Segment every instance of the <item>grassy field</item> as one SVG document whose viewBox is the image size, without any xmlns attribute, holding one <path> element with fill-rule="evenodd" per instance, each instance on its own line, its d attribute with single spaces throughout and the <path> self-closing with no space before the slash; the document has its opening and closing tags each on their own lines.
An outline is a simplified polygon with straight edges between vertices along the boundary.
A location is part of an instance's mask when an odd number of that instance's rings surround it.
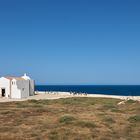
<svg viewBox="0 0 140 140">
<path fill-rule="evenodd" d="M 92 98 L 66 98 L 68 99 L 48 100 L 32 100 L 20 102 L 16 102 L 0 103 L 0 140 L 61 140 L 119 140 L 140 140 L 140 103 L 131 100 L 127 101 L 125 105 L 117 105 L 117 103 L 121 101 L 116 99 Z"/>
</svg>

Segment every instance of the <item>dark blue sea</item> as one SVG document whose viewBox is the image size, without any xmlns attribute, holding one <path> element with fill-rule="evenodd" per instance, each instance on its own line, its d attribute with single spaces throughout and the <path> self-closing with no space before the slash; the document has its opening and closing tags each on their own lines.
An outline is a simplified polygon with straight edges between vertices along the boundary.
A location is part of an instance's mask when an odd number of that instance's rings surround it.
<svg viewBox="0 0 140 140">
<path fill-rule="evenodd" d="M 118 85 L 36 85 L 36 88 L 35 86 L 36 91 L 53 91 L 70 92 L 86 93 L 91 94 L 102 94 L 113 95 L 117 95 L 134 96 L 140 96 L 140 85 L 120 85 L 122 86 Z"/>
</svg>

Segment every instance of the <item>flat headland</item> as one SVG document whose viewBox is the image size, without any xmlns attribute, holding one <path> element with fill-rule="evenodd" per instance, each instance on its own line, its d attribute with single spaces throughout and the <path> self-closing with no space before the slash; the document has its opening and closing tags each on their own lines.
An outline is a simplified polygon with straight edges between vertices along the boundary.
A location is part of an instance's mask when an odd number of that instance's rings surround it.
<svg viewBox="0 0 140 140">
<path fill-rule="evenodd" d="M 123 101 L 121 99 L 107 98 L 96 97 L 98 95 L 80 95 L 61 93 L 39 93 L 35 96 L 31 96 L 35 98 L 29 98 L 25 101 L 1 102 L 0 105 L 0 140 L 139 140 L 140 136 L 140 102 L 132 100 L 126 100 L 125 103 L 119 104 Z M 87 97 L 89 96 L 95 96 L 93 97 Z"/>
</svg>

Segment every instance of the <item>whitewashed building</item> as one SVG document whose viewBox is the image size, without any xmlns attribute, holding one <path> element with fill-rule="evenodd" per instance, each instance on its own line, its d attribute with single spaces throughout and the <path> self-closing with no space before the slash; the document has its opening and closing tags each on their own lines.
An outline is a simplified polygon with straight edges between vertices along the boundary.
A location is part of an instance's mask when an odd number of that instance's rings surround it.
<svg viewBox="0 0 140 140">
<path fill-rule="evenodd" d="M 22 98 L 26 98 L 30 96 L 33 96 L 34 94 L 34 87 L 35 83 L 34 80 L 33 80 L 25 74 L 23 75 L 25 76 L 19 77 L 1 77 L 0 80 L 0 97 L 13 98 L 21 99 Z"/>
</svg>

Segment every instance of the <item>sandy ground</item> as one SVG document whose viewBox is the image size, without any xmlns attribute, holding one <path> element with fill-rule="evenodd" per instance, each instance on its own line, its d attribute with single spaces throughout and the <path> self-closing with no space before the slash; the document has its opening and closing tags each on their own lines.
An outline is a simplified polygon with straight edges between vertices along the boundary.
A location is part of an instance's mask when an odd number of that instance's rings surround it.
<svg viewBox="0 0 140 140">
<path fill-rule="evenodd" d="M 51 100 L 54 99 L 64 98 L 75 97 L 93 97 L 108 98 L 112 98 L 126 100 L 133 99 L 131 100 L 136 100 L 140 101 L 140 96 L 124 96 L 110 95 L 94 94 L 78 94 L 67 92 L 35 92 L 35 96 L 31 96 L 27 98 L 21 99 L 14 99 L 0 98 L 0 102 L 4 102 L 17 101 L 22 101 L 34 99 L 36 100 L 45 99 Z"/>
</svg>

